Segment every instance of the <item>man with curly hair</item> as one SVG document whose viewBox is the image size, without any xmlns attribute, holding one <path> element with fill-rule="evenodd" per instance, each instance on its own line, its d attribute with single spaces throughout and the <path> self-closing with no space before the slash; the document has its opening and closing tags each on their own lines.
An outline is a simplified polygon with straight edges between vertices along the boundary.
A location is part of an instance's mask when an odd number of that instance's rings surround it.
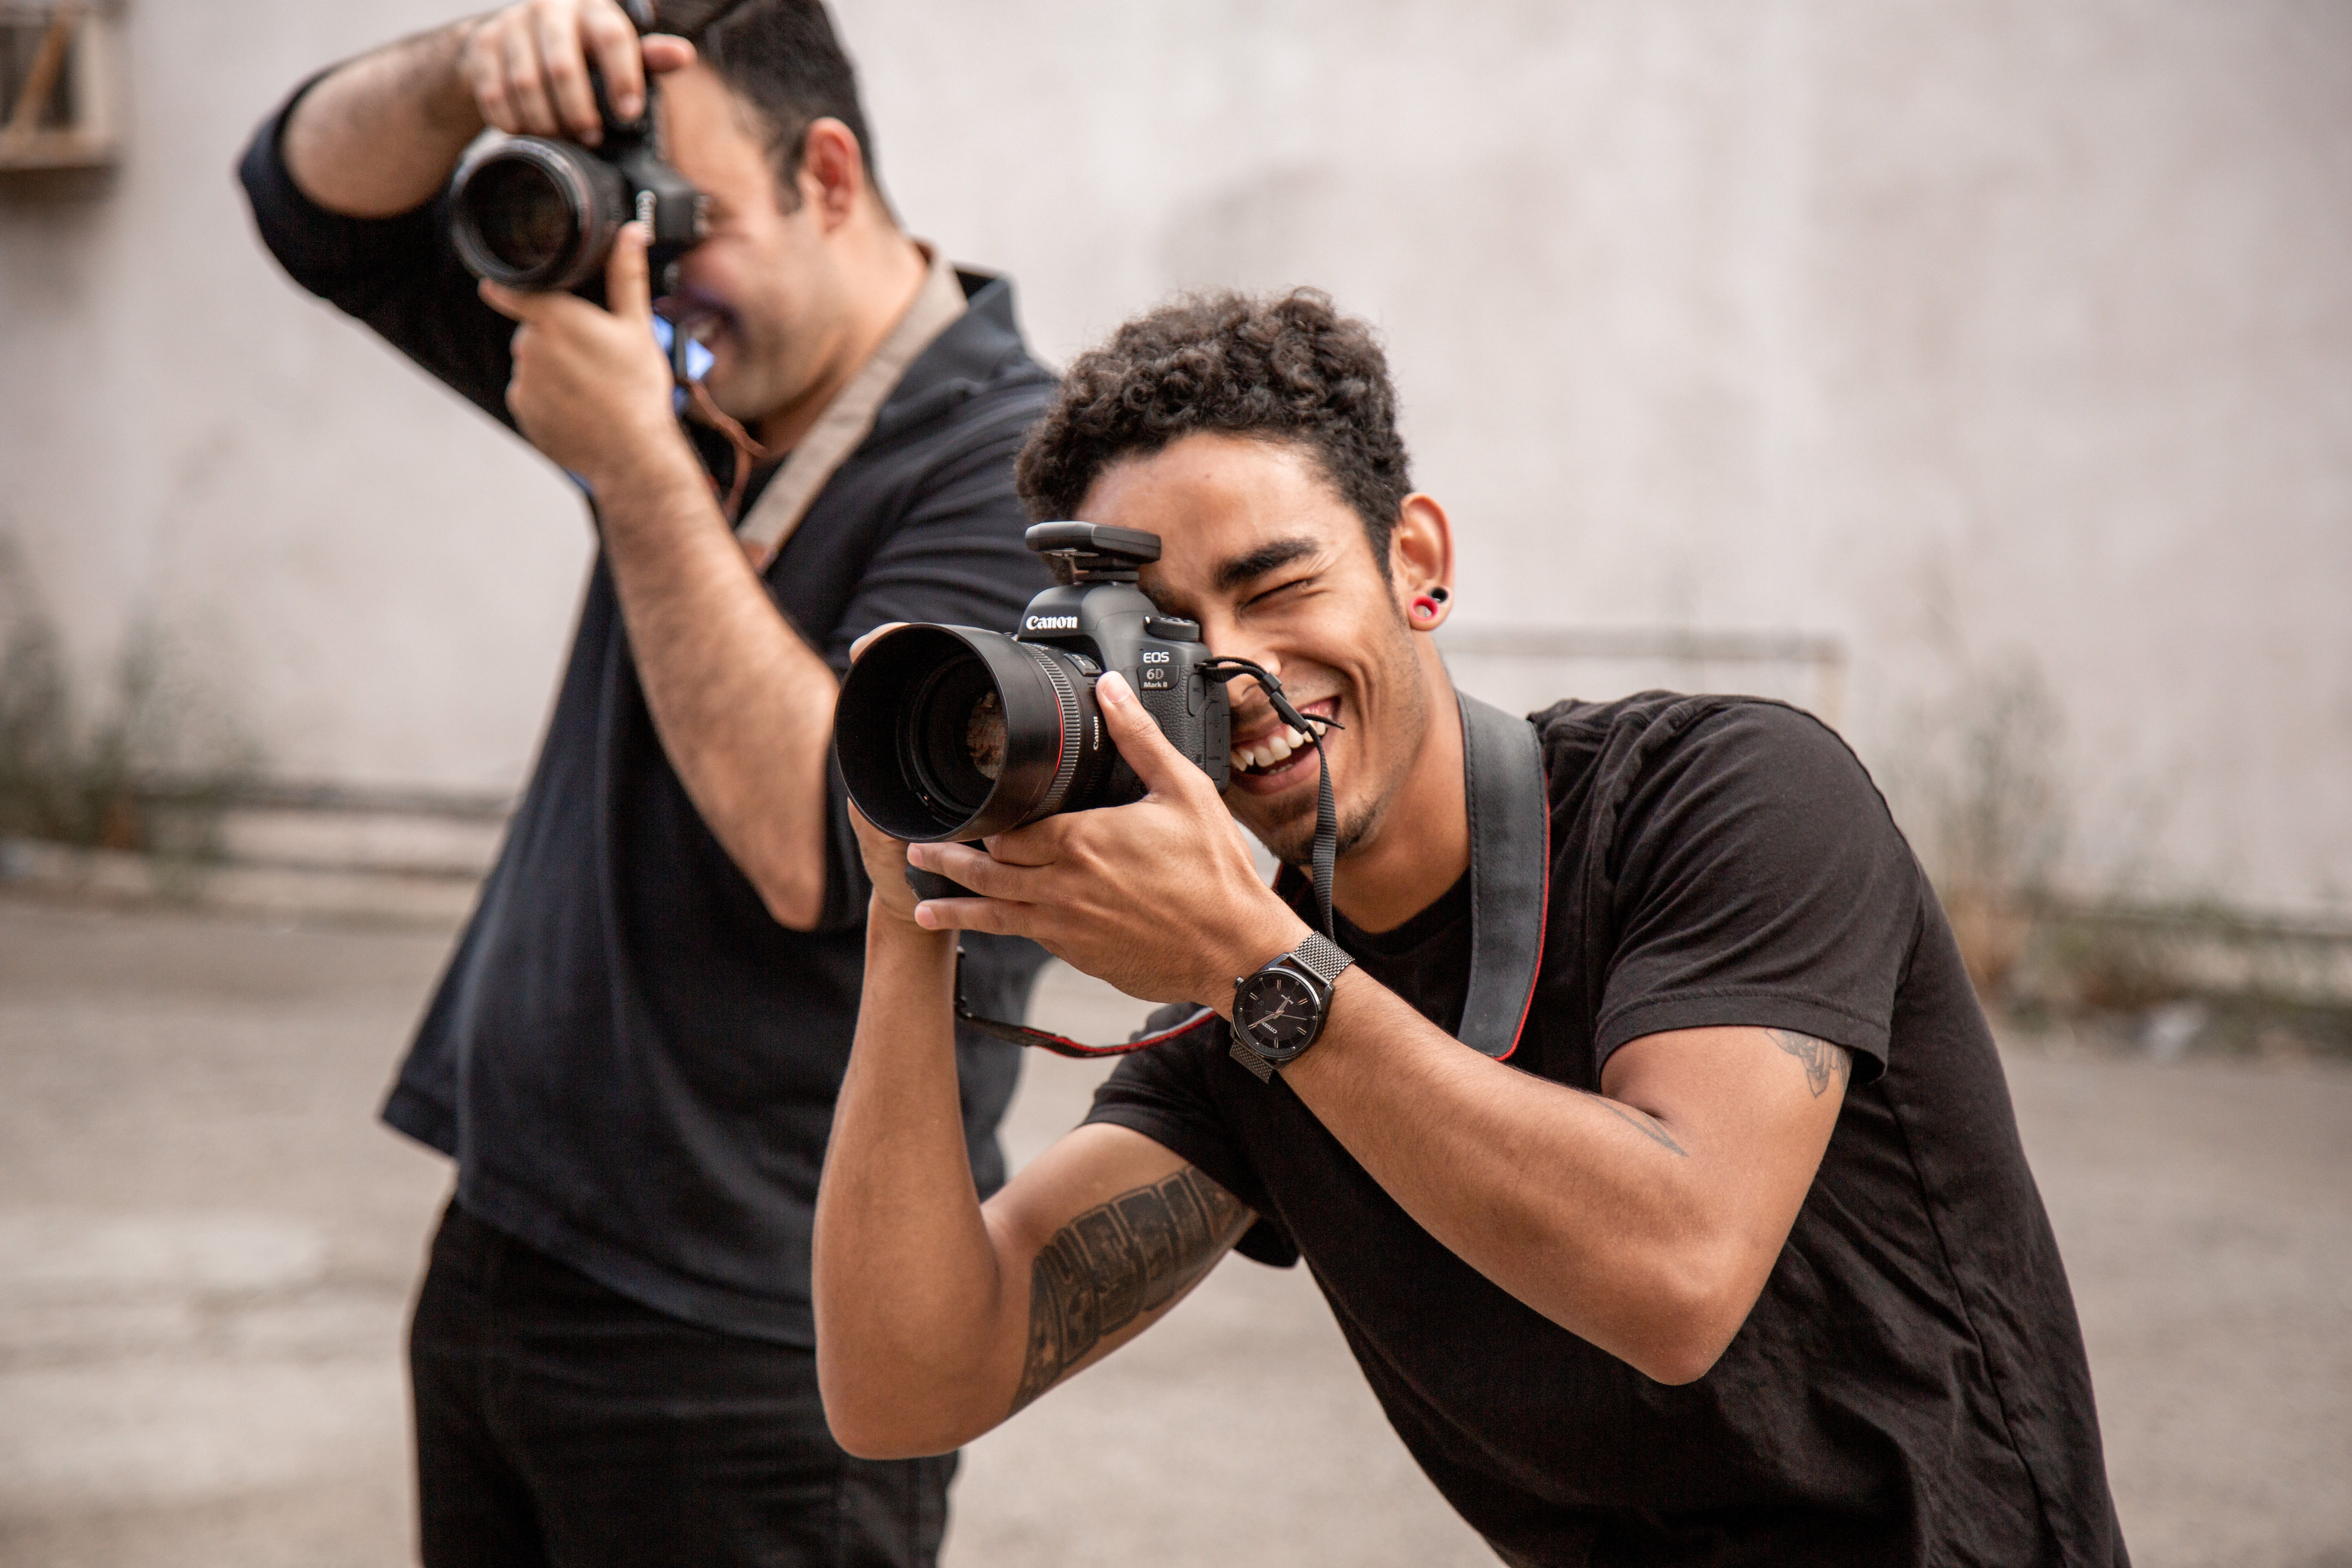
<svg viewBox="0 0 2352 1568">
<path fill-rule="evenodd" d="M 1430 635 L 1445 617 L 1454 551 L 1444 509 L 1412 487 L 1382 356 L 1366 328 L 1306 294 L 1190 300 L 1141 318 L 1078 362 L 1024 451 L 1019 479 L 1032 513 L 1151 531 L 1164 545 L 1141 584 L 1165 612 L 1198 621 L 1212 649 L 1271 671 L 1307 721 L 1326 720 L 1338 816 L 1334 945 L 1320 936 L 1306 878 L 1257 879 L 1235 820 L 1294 868 L 1307 863 L 1318 816 L 1317 757 L 1255 687 L 1236 685 L 1230 795 L 1175 752 L 1116 673 L 1097 684 L 1105 724 L 1150 793 L 1136 805 L 1051 816 L 975 847 L 902 844 L 860 826 L 873 890 L 863 1008 L 820 1195 L 814 1259 L 819 1374 L 835 1436 L 866 1455 L 942 1452 L 984 1431 L 1153 1324 L 1230 1249 L 1275 1265 L 1306 1258 L 1395 1428 L 1443 1492 L 1508 1563 L 2118 1563 L 2126 1561 L 2107 1489 L 2086 1362 L 2063 1267 L 2020 1145 L 1994 1046 L 1937 901 L 1862 767 L 1833 733 L 1801 711 L 1753 700 L 1650 694 L 1535 714 L 1549 828 L 1545 947 L 1517 1049 L 1506 1063 L 1460 1043 L 1478 916 L 1458 701 Z M 1019 932 L 1129 994 L 1213 1010 L 1201 1023 L 1121 1062 L 1079 1127 L 982 1205 L 956 1141 L 952 995 L 958 932 Z M 1318 1019 L 1279 1038 L 1256 1010 L 1266 973 L 1303 963 L 1323 979 Z M 909 860 L 976 893 L 918 903 L 902 874 Z"/>
</svg>

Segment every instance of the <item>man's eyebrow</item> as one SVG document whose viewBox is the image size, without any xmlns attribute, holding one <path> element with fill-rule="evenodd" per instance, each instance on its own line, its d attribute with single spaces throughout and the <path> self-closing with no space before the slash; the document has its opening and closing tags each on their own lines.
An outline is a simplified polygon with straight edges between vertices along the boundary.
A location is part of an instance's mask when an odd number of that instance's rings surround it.
<svg viewBox="0 0 2352 1568">
<path fill-rule="evenodd" d="M 1244 554 L 1229 559 L 1217 567 L 1213 577 L 1213 587 L 1221 591 L 1233 589 L 1265 574 L 1315 552 L 1318 547 L 1316 541 L 1302 537 L 1272 542 Z"/>
</svg>

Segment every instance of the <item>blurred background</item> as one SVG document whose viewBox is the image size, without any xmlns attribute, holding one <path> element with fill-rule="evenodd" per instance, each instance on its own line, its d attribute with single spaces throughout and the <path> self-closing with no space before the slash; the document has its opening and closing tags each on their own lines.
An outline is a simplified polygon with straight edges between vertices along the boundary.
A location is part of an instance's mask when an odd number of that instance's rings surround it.
<svg viewBox="0 0 2352 1568">
<path fill-rule="evenodd" d="M 1465 688 L 1519 707 L 1662 686 L 1781 696 L 1834 723 L 1871 766 L 1942 890 L 2002 1035 L 2021 1117 L 2081 1299 L 2125 1524 L 2142 1563 L 2352 1564 L 2352 9 L 2335 0 L 1499 0 L 1483 5 L 836 1 L 864 76 L 882 179 L 914 231 L 1016 280 L 1032 340 L 1055 363 L 1176 289 L 1320 285 L 1386 337 L 1420 483 L 1452 510 L 1463 553 L 1448 657 Z M 535 746 L 589 556 L 571 489 L 537 456 L 281 278 L 253 241 L 229 166 L 257 120 L 310 71 L 451 12 L 429 2 L 0 3 L 0 1562 L 380 1563 L 407 1559 L 400 1314 L 446 1172 L 370 1117 Z M 1166 1328 L 972 1450 L 950 1553 L 959 1563 L 1489 1562 L 1387 1434 L 1307 1280 L 1231 1264 Z M 1089 1069 L 1034 1063 L 1010 1136 L 1025 1154 L 1079 1114 Z M 1063 971 L 1042 985 L 1039 1016 L 1107 1033 L 1121 1004 Z M 1287 1488 L 1261 1479 L 1268 1447 L 1307 1457 Z"/>
</svg>

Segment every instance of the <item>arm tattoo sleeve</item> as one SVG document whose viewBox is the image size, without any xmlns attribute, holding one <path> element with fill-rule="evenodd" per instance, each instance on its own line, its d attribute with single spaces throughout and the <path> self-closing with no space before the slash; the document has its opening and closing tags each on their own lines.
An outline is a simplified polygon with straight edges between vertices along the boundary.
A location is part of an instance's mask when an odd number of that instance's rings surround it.
<svg viewBox="0 0 2352 1568">
<path fill-rule="evenodd" d="M 1024 1372 L 1011 1408 L 1017 1412 L 1050 1387 L 1103 1341 L 1138 1318 L 1172 1300 L 1207 1273 L 1252 1222 L 1250 1210 L 1196 1168 L 1188 1167 L 1155 1184 L 1136 1188 L 1075 1217 L 1038 1254 L 1033 1266 L 1028 1342 Z"/>
<path fill-rule="evenodd" d="M 1804 1064 L 1809 1088 L 1815 1098 L 1823 1095 L 1833 1078 L 1842 1088 L 1851 1079 L 1852 1061 L 1850 1053 L 1841 1047 L 1790 1030 L 1772 1028 L 1766 1030 L 1780 1048 Z"/>
</svg>

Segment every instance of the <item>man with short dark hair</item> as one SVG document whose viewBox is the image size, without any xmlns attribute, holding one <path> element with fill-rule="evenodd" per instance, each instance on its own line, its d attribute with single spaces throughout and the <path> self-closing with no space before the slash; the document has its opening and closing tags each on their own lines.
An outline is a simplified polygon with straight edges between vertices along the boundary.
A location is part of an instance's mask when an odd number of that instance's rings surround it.
<svg viewBox="0 0 2352 1568">
<path fill-rule="evenodd" d="M 1003 622 L 1045 580 L 1023 543 L 1012 460 L 1053 384 L 1023 346 L 1005 281 L 955 270 L 905 234 L 881 195 L 853 69 L 820 0 L 672 0 L 646 37 L 613 0 L 530 0 L 365 54 L 308 82 L 253 140 L 242 173 L 262 237 L 296 280 L 346 310 L 573 475 L 590 497 L 600 547 L 571 658 L 535 770 L 495 868 L 383 1111 L 391 1125 L 456 1157 L 458 1183 L 419 1296 L 410 1345 L 425 1563 L 930 1563 L 939 1551 L 953 1456 L 878 1463 L 845 1455 L 826 1434 L 814 1376 L 807 1246 L 818 1173 L 855 1015 L 868 889 L 828 755 L 833 704 L 853 638 L 881 621 Z M 665 282 L 662 312 L 709 362 L 688 395 L 656 344 L 645 230 L 624 226 L 593 297 L 477 286 L 450 244 L 445 187 L 483 129 L 601 142 L 593 67 L 624 121 L 654 103 L 661 152 L 704 200 L 707 231 Z M 962 1042 L 954 1136 L 977 1191 L 1003 1180 L 994 1129 L 1014 1085 L 1016 1052 L 976 1036 Z M 1025 942 L 978 942 L 971 984 L 1013 1014 L 1042 956 Z"/>
<path fill-rule="evenodd" d="M 1799 710 L 1751 699 L 1647 693 L 1611 703 L 1562 702 L 1524 722 L 1454 693 L 1430 635 L 1448 614 L 1454 544 L 1444 510 L 1411 487 L 1383 358 L 1367 329 L 1304 292 L 1271 301 L 1215 295 L 1148 314 L 1076 363 L 1021 459 L 1031 511 L 1158 534 L 1141 587 L 1223 658 L 1251 661 L 1284 689 L 1235 680 L 1228 795 L 1173 749 L 1116 672 L 1096 684 L 1101 721 L 1150 793 L 1135 805 L 1050 816 L 973 846 L 897 843 L 859 820 L 873 887 L 865 1000 L 820 1197 L 814 1268 L 820 1375 L 835 1435 L 861 1454 L 941 1452 L 989 1428 L 1154 1323 L 1231 1248 L 1276 1265 L 1305 1258 L 1396 1430 L 1444 1493 L 1508 1563 L 2121 1564 L 2087 1368 L 2064 1273 L 2018 1141 L 1995 1048 L 1937 900 L 1861 766 L 1832 732 Z M 1017 932 L 1130 994 L 1178 1004 L 1159 1041 L 1121 1062 L 1080 1126 L 983 1203 L 952 1140 L 954 945 L 980 932 Z M 1305 875 L 1326 835 L 1337 837 L 1328 923 Z M 1272 889 L 1257 879 L 1235 820 L 1286 865 Z M 917 902 L 907 863 L 974 894 Z M 1265 1454 L 1259 1485 L 1284 1487 L 1284 1457 Z"/>
</svg>

